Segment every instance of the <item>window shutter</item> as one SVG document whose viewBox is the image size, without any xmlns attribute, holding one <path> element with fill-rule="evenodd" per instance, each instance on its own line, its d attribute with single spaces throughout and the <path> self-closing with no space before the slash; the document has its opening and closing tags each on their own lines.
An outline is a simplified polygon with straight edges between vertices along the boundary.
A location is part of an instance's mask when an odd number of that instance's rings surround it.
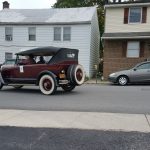
<svg viewBox="0 0 150 150">
<path fill-rule="evenodd" d="M 127 49 L 127 41 L 123 41 L 122 44 L 122 57 L 126 57 Z"/>
<path fill-rule="evenodd" d="M 147 7 L 143 7 L 142 10 L 142 23 L 146 23 L 147 17 Z"/>
<path fill-rule="evenodd" d="M 144 44 L 145 44 L 142 40 L 140 43 L 140 57 L 144 57 Z"/>
<path fill-rule="evenodd" d="M 124 8 L 124 24 L 128 24 L 128 18 L 129 12 L 129 8 Z"/>
</svg>

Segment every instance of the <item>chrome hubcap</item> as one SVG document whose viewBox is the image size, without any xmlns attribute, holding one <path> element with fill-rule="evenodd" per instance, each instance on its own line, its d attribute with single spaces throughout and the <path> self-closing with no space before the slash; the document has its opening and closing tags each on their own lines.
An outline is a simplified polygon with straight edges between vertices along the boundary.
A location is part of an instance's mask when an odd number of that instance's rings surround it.
<svg viewBox="0 0 150 150">
<path fill-rule="evenodd" d="M 52 86 L 52 84 L 50 80 L 49 79 L 45 79 L 43 82 L 43 86 L 46 91 L 47 91 L 51 90 Z"/>
<path fill-rule="evenodd" d="M 119 80 L 119 82 L 121 85 L 125 85 L 127 83 L 127 79 L 125 77 L 121 77 Z"/>
<path fill-rule="evenodd" d="M 82 70 L 80 69 L 78 69 L 76 75 L 78 81 L 81 81 L 83 76 Z"/>
</svg>

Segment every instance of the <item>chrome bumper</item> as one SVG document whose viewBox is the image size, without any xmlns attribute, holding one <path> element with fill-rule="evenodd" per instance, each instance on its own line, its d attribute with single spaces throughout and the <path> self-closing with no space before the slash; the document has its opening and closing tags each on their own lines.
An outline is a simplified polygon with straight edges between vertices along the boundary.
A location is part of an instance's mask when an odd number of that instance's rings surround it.
<svg viewBox="0 0 150 150">
<path fill-rule="evenodd" d="M 0 75 L 0 82 L 4 84 L 5 84 L 5 83 L 2 77 L 1 72 Z"/>
</svg>

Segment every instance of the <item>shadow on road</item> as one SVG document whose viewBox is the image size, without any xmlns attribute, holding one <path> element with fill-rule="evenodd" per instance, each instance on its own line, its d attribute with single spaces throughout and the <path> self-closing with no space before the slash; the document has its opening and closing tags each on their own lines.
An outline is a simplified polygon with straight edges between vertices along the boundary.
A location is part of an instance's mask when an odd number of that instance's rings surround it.
<svg viewBox="0 0 150 150">
<path fill-rule="evenodd" d="M 35 88 L 36 89 L 32 88 L 28 88 L 24 87 L 20 89 L 17 89 L 10 87 L 6 88 L 3 88 L 0 92 L 3 93 L 7 92 L 12 93 L 17 93 L 21 94 L 21 93 L 30 95 L 29 94 L 43 95 L 45 96 L 47 95 L 42 94 L 40 90 L 41 89 Z M 60 89 L 62 88 L 58 88 L 57 91 L 52 95 L 58 95 L 56 96 L 63 95 L 74 95 L 78 93 L 77 91 L 76 93 L 76 90 L 70 92 L 66 92 L 62 90 Z M 50 96 L 49 94 L 48 96 Z"/>
</svg>

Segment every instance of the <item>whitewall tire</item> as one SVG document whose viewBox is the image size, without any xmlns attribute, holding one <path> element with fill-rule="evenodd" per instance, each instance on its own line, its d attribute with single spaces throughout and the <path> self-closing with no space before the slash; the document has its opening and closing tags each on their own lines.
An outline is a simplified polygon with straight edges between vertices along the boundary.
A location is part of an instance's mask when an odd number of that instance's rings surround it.
<svg viewBox="0 0 150 150">
<path fill-rule="evenodd" d="M 56 90 L 56 83 L 54 78 L 50 75 L 43 75 L 40 80 L 39 82 L 39 86 L 42 93 L 46 95 L 50 95 L 54 93 Z"/>
<path fill-rule="evenodd" d="M 85 72 L 83 66 L 79 65 L 71 65 L 68 69 L 67 73 L 67 77 L 71 84 L 80 85 L 84 83 L 85 79 Z"/>
<path fill-rule="evenodd" d="M 85 72 L 83 66 L 79 65 L 78 64 L 75 68 L 74 73 L 74 78 L 77 85 L 82 85 L 84 83 L 85 79 Z"/>
</svg>

